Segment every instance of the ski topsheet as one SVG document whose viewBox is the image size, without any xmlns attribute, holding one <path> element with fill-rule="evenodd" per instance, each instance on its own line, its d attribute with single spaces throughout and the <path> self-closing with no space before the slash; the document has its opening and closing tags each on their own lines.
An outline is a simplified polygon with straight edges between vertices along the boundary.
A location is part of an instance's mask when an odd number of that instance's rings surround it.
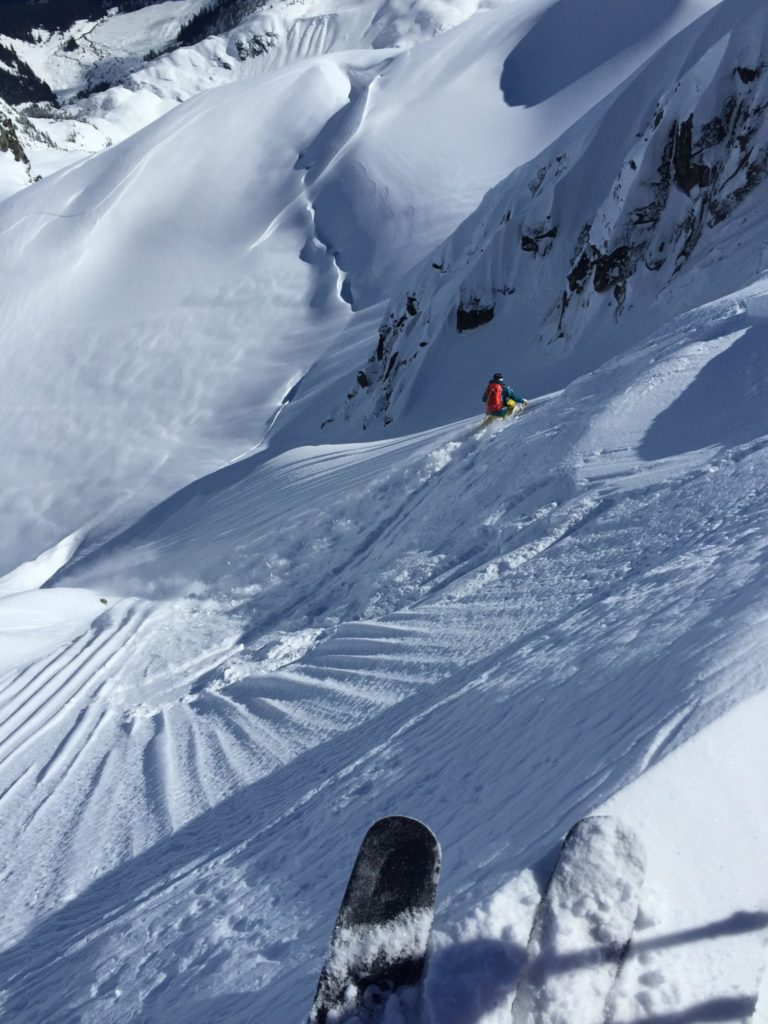
<svg viewBox="0 0 768 1024">
<path fill-rule="evenodd" d="M 335 924 L 327 957 L 321 973 L 308 1024 L 335 1024 L 345 1021 L 374 1021 L 380 1017 L 389 994 L 399 987 L 418 984 L 423 971 L 431 929 L 440 865 L 440 847 L 433 833 L 416 819 L 394 816 L 381 819 L 370 828 L 362 842 Z"/>
<path fill-rule="evenodd" d="M 588 817 L 576 823 L 567 834 L 535 918 L 529 942 L 527 963 L 519 980 L 512 1008 L 512 1024 L 561 1024 L 565 1021 L 581 1024 L 602 1024 L 609 1012 L 613 988 L 631 940 L 644 878 L 645 857 L 639 840 L 633 832 L 610 817 Z"/>
</svg>

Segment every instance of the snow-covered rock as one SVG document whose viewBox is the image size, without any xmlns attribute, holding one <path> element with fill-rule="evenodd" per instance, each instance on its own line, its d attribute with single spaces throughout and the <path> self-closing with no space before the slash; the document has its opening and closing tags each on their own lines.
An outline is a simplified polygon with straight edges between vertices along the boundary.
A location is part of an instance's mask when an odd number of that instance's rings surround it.
<svg viewBox="0 0 768 1024">
<path fill-rule="evenodd" d="M 768 79 L 762 57 L 768 43 L 768 16 L 762 3 L 734 0 L 720 5 L 672 40 L 625 84 L 538 157 L 492 190 L 474 214 L 399 284 L 399 296 L 384 319 L 354 393 L 334 415 L 374 429 L 394 422 L 409 428 L 470 411 L 483 385 L 467 394 L 466 374 L 479 365 L 488 373 L 509 367 L 519 390 L 534 394 L 556 388 L 691 304 L 749 283 L 758 271 L 768 173 L 768 135 L 764 116 L 768 97 Z M 441 392 L 440 413 L 424 401 L 428 388 Z"/>
<path fill-rule="evenodd" d="M 22 114 L 0 99 L 0 201 L 34 181 L 34 174 L 29 155 L 34 146 L 52 146 L 52 140 L 43 134 Z"/>
</svg>

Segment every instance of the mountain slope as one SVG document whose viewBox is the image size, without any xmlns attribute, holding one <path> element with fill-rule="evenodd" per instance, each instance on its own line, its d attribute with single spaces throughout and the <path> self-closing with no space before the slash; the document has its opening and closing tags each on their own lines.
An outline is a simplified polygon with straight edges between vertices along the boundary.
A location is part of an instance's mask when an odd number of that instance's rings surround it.
<svg viewBox="0 0 768 1024">
<path fill-rule="evenodd" d="M 312 259 L 299 256 L 315 246 L 311 212 L 306 209 L 301 172 L 292 171 L 297 154 L 346 100 L 350 82 L 343 66 L 306 64 L 258 89 L 262 116 L 256 122 L 242 110 L 248 96 L 219 90 L 187 104 L 171 126 L 158 121 L 123 147 L 104 153 L 97 167 L 84 163 L 7 201 L 0 210 L 4 232 L 2 313 L 9 344 L 2 346 L 3 429 L 17 441 L 3 452 L 4 476 L 13 482 L 3 501 L 15 531 L 6 535 L 3 562 L 6 568 L 106 513 L 149 503 L 206 467 L 212 468 L 262 437 L 268 417 L 292 383 L 297 368 L 317 354 L 312 299 L 317 294 L 330 334 L 345 308 L 335 297 L 335 269 L 320 245 Z M 311 91 L 316 98 L 275 135 L 285 102 L 297 92 Z M 188 454 L 163 469 L 183 438 Z M 288 346 L 290 359 L 277 355 Z"/>
<path fill-rule="evenodd" d="M 407 49 L 373 49 L 305 58 L 300 47 L 286 66 L 198 96 L 118 145 L 8 201 L 0 210 L 2 237 L 0 310 L 15 345 L 2 349 L 2 424 L 19 442 L 3 454 L 3 474 L 14 483 L 1 500 L 11 523 L 0 567 L 8 569 L 83 527 L 104 535 L 191 479 L 258 445 L 281 401 L 343 329 L 351 306 L 364 307 L 390 296 L 405 267 L 437 245 L 477 204 L 487 188 L 612 90 L 660 39 L 694 14 L 691 7 L 643 28 L 630 57 L 618 39 L 614 59 L 533 107 L 508 106 L 502 81 L 511 51 L 524 42 L 544 10 L 540 0 L 518 5 L 495 4 L 435 38 L 426 21 L 426 41 Z M 340 9 L 346 29 L 332 45 L 382 42 L 372 31 L 401 23 L 399 40 L 410 38 L 399 6 L 367 7 Z M 456 118 L 471 126 L 472 145 L 457 147 Z M 322 402 L 304 436 L 335 413 Z M 52 415 L 40 414 L 41 393 Z M 326 44 L 307 44 L 310 55 Z"/>
<path fill-rule="evenodd" d="M 761 56 L 768 38 L 768 20 L 763 4 L 734 0 L 718 6 L 668 43 L 641 71 L 540 156 L 492 190 L 475 213 L 399 284 L 401 297 L 389 308 L 364 370 L 369 383 L 333 414 L 373 429 L 394 421 L 407 430 L 436 421 L 423 400 L 428 388 L 438 388 L 443 398 L 443 418 L 471 409 L 477 398 L 465 389 L 466 375 L 482 365 L 486 374 L 512 364 L 518 388 L 534 394 L 556 388 L 694 304 L 748 284 L 762 270 L 763 199 L 768 175 L 768 141 L 765 134 L 766 80 Z"/>
<path fill-rule="evenodd" d="M 764 860 L 766 533 L 768 283 L 763 267 L 764 11 L 751 2 L 626 5 L 567 60 L 575 23 L 600 24 L 602 3 L 561 2 L 456 7 L 468 20 L 436 36 L 422 4 L 355 7 L 358 48 L 316 24 L 283 64 L 273 47 L 271 69 L 190 99 L 128 140 L 0 204 L 3 520 L 0 596 L 0 1014 L 21 1024 L 245 1021 L 296 1024 L 305 1016 L 355 847 L 371 820 L 386 813 L 415 814 L 437 831 L 445 853 L 432 962 L 412 1024 L 506 1024 L 537 899 L 559 840 L 576 817 L 605 810 L 626 820 L 649 850 L 648 877 L 635 937 L 610 1013 L 615 1024 L 754 1023 L 768 922 Z M 503 369 L 532 400 L 521 417 L 479 432 L 481 389 L 494 369 Z"/>
<path fill-rule="evenodd" d="M 478 949 L 464 953 L 466 998 L 488 970 L 499 1002 L 482 1020 L 502 1021 L 530 899 L 530 878 L 509 879 L 544 855 L 572 819 L 595 808 L 734 704 L 763 688 L 765 463 L 768 431 L 752 381 L 763 378 L 765 298 L 744 296 L 693 314 L 631 355 L 615 359 L 498 432 L 475 436 L 471 422 L 395 441 L 294 451 L 224 473 L 61 575 L 52 595 L 64 584 L 107 596 L 110 604 L 93 626 L 60 652 L 4 677 L 3 804 L 8 949 L 0 958 L 7 1007 L 21 1020 L 61 1019 L 76 1006 L 82 1020 L 200 1019 L 214 1011 L 231 1019 L 299 1020 L 311 996 L 313 976 L 340 891 L 339 858 L 350 853 L 366 820 L 394 810 L 421 816 L 437 829 L 447 853 L 441 912 L 443 971 L 459 955 L 477 906 L 496 904 L 475 942 L 499 943 L 493 968 Z M 711 934 L 720 965 L 707 976 L 693 949 L 702 1005 L 727 996 L 745 1006 L 756 994 L 766 891 L 759 871 L 710 900 L 702 887 L 715 865 L 699 846 L 688 855 L 688 895 Z M 686 1013 L 692 991 L 659 965 L 655 982 L 640 970 L 622 998 L 629 1021 L 655 991 L 668 1012 Z M 645 905 L 661 934 L 675 933 L 689 917 L 668 888 Z M 712 377 L 730 380 L 734 399 L 714 420 L 698 397 Z M 645 802 L 636 828 L 667 829 L 670 809 Z M 735 932 L 714 927 L 714 906 L 719 914 L 746 912 Z M 757 794 L 745 784 L 730 813 L 746 814 Z M 763 747 L 755 738 L 741 755 L 759 774 Z M 429 1005 L 441 1017 L 443 986 L 438 972 Z M 53 916 L 35 925 L 35 901 Z M 669 867 L 662 848 L 659 879 Z"/>
</svg>

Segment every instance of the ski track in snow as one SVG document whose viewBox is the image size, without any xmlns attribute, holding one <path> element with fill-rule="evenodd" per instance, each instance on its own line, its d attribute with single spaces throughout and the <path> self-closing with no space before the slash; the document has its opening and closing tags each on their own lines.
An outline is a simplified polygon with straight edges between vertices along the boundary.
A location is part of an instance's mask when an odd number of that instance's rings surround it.
<svg viewBox="0 0 768 1024">
<path fill-rule="evenodd" d="M 648 352 L 621 358 L 501 428 L 474 434 L 474 421 L 390 441 L 299 449 L 213 476 L 109 544 L 74 561 L 56 580 L 109 595 L 110 604 L 90 629 L 54 655 L 2 678 L 3 899 L 8 919 L 0 968 L 5 1011 L 18 1021 L 164 1019 L 299 1020 L 307 1008 L 347 864 L 365 824 L 382 813 L 410 813 L 431 823 L 447 851 L 442 916 L 450 929 L 547 851 L 575 817 L 590 811 L 733 704 L 762 687 L 765 556 L 767 438 L 710 446 L 654 460 L 639 457 L 653 424 L 740 335 L 725 318 L 721 341 L 679 349 L 660 339 L 650 372 Z M 516 954 L 486 936 L 498 964 L 499 1008 L 509 1003 Z M 507 921 L 521 940 L 530 906 L 523 902 Z M 498 473 L 515 477 L 514 492 L 485 487 Z"/>
<path fill-rule="evenodd" d="M 549 6 L 546 0 L 444 2 L 440 0 L 309 0 L 263 7 L 226 35 L 163 55 L 116 86 L 76 104 L 79 121 L 42 119 L 63 147 L 71 130 L 117 144 L 9 198 L 0 209 L 0 308 L 11 347 L 1 352 L 0 393 L 4 430 L 19 440 L 0 456 L 6 486 L 0 507 L 10 526 L 0 538 L 0 572 L 81 528 L 109 535 L 174 491 L 260 441 L 284 394 L 334 342 L 347 323 L 350 303 L 360 310 L 400 293 L 403 272 L 444 240 L 502 176 L 524 164 L 627 77 L 660 42 L 648 24 L 671 34 L 716 0 L 695 0 L 638 20 L 639 43 L 539 105 L 507 103 L 502 82 L 509 57 L 519 55 L 519 73 L 539 68 L 524 39 Z M 152 27 L 162 14 L 166 30 L 189 15 L 198 0 L 182 0 L 77 26 L 101 50 L 122 39 L 129 63 L 166 38 Z M 82 86 L 82 66 L 62 49 L 70 36 L 58 35 L 18 49 L 65 97 Z M 241 60 L 236 46 L 273 33 L 278 41 L 266 53 Z M 456 145 L 456 125 L 469 126 L 466 145 Z"/>
<path fill-rule="evenodd" d="M 635 936 L 608 1015 L 615 1024 L 701 1024 L 751 1019 L 765 962 L 768 890 L 763 879 L 768 560 L 766 292 L 759 203 L 716 237 L 730 255 L 723 268 L 715 245 L 671 280 L 646 311 L 641 294 L 626 325 L 602 305 L 593 322 L 604 332 L 560 391 L 534 398 L 522 417 L 478 431 L 480 417 L 419 429 L 463 410 L 476 373 L 499 354 L 560 387 L 556 360 L 540 347 L 512 349 L 501 305 L 490 335 L 454 332 L 458 286 L 427 259 L 430 295 L 451 331 L 440 340 L 419 324 L 410 341 L 432 366 L 428 401 L 411 379 L 400 395 L 410 435 L 362 434 L 344 385 L 377 344 L 378 308 L 408 264 L 442 241 L 487 188 L 592 108 L 651 53 L 663 34 L 721 5 L 724 25 L 756 6 L 746 0 L 632 8 L 638 21 L 557 68 L 562 89 L 538 106 L 504 105 L 520 85 L 550 88 L 524 59 L 563 4 L 337 4 L 341 18 L 321 1 L 270 8 L 255 15 L 250 29 L 280 28 L 280 44 L 232 73 L 247 80 L 198 99 L 90 164 L 73 168 L 3 206 L 8 549 L 30 559 L 0 579 L 0 1014 L 18 1024 L 299 1024 L 307 1010 L 357 844 L 372 820 L 388 813 L 414 815 L 436 830 L 445 854 L 425 1002 L 411 1024 L 506 1024 L 551 855 L 574 819 L 606 808 L 635 830 L 649 853 Z M 200 71 L 231 55 L 220 38 L 136 73 L 137 101 L 115 89 L 90 101 L 101 132 L 111 121 L 125 130 L 200 91 Z M 461 270 L 487 243 L 486 204 L 460 228 L 446 250 Z M 703 69 L 742 45 L 736 31 L 699 58 L 685 89 L 697 94 Z M 561 1004 L 588 999 L 591 979 L 559 977 Z M 590 919 L 589 901 L 575 900 L 573 934 Z M 689 311 L 649 336 L 662 308 Z M 511 250 L 487 247 L 495 281 Z M 629 51 L 618 43 L 641 24 L 649 30 Z M 690 52 L 672 47 L 669 66 L 687 66 Z M 554 279 L 539 275 L 532 311 Z M 544 1007 L 531 1024 L 563 1024 Z M 70 534 L 34 559 L 41 540 Z M 571 303 L 583 328 L 590 301 Z M 546 36 L 556 55 L 570 39 Z M 132 16 L 138 46 L 147 22 Z"/>
</svg>

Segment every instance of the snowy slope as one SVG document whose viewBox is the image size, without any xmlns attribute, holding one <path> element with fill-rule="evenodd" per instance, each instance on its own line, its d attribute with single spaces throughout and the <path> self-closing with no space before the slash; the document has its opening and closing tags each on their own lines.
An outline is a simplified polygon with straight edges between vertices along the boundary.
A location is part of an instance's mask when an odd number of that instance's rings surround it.
<svg viewBox="0 0 768 1024">
<path fill-rule="evenodd" d="M 753 878 L 761 870 L 753 857 L 766 843 L 765 801 L 761 797 L 766 764 L 761 733 L 768 705 L 765 692 L 741 704 L 611 800 L 605 809 L 642 824 L 650 856 L 642 925 L 614 999 L 616 1023 L 639 1019 L 672 1017 L 685 1004 L 689 1020 L 743 1020 L 760 1024 L 759 1006 L 754 1016 L 756 983 L 765 984 L 768 955 L 766 902 L 762 891 L 756 896 Z M 675 893 L 674 927 L 670 927 L 671 892 Z"/>
<path fill-rule="evenodd" d="M 2 453 L 2 475 L 14 482 L 0 500 L 12 525 L 3 540 L 0 569 L 9 569 L 86 525 L 108 530 L 200 474 L 258 445 L 282 399 L 335 339 L 350 310 L 389 297 L 404 268 L 427 253 L 477 205 L 486 189 L 614 88 L 657 42 L 700 10 L 701 4 L 683 4 L 674 17 L 639 19 L 634 49 L 618 36 L 613 55 L 590 74 L 558 83 L 561 90 L 534 106 L 508 105 L 503 78 L 508 61 L 547 13 L 540 0 L 490 6 L 441 34 L 403 50 L 364 49 L 317 58 L 299 48 L 285 67 L 197 96 L 112 149 L 33 188 L 1 206 L 0 309 L 16 343 L 2 350 L 0 422 L 18 441 Z M 399 5 L 368 5 L 337 45 L 381 43 L 370 27 L 400 25 L 398 38 L 417 41 Z M 456 117 L 472 128 L 472 145 L 456 146 Z M 335 412 L 336 398 L 313 418 L 304 437 Z M 24 472 L 34 456 L 35 473 Z"/>
<path fill-rule="evenodd" d="M 35 40 L 20 40 L 7 36 L 2 37 L 33 70 L 39 78 L 50 86 L 59 98 L 65 100 L 105 82 L 119 81 L 143 65 L 144 60 L 151 51 L 160 49 L 175 38 L 182 24 L 205 5 L 198 0 L 166 0 L 137 10 L 120 12 L 117 7 L 106 9 L 103 17 L 97 21 L 78 20 L 68 30 L 59 32 L 35 31 Z"/>
<path fill-rule="evenodd" d="M 197 44 L 180 46 L 177 39 L 180 29 L 207 6 L 199 0 L 170 0 L 134 11 L 120 12 L 114 7 L 97 22 L 78 22 L 65 32 L 38 32 L 34 41 L 0 37 L 53 89 L 64 108 L 45 117 L 42 108 L 38 114 L 41 123 L 65 151 L 74 145 L 86 152 L 96 152 L 106 144 L 120 141 L 182 102 L 206 90 L 329 53 L 361 49 L 409 48 L 458 24 L 477 10 L 476 0 L 450 4 L 440 0 L 422 0 L 406 5 L 399 0 L 384 3 L 332 0 L 280 0 L 276 3 L 243 5 L 239 23 L 223 32 L 212 31 Z"/>
<path fill-rule="evenodd" d="M 180 47 L 173 42 L 181 26 L 204 7 L 198 0 L 172 0 L 131 12 L 110 11 L 97 23 L 81 22 L 61 33 L 39 33 L 35 42 L 0 37 L 25 60 L 64 103 L 60 112 L 38 110 L 37 123 L 64 153 L 92 153 L 121 140 L 201 91 L 270 71 L 309 57 L 350 50 L 395 48 L 406 52 L 467 21 L 473 33 L 483 21 L 485 64 L 493 66 L 492 78 L 465 77 L 470 44 L 461 42 L 466 68 L 457 76 L 452 60 L 440 61 L 438 74 L 423 70 L 415 76 L 417 94 L 426 84 L 450 88 L 459 101 L 446 106 L 453 154 L 457 127 L 476 142 L 483 125 L 468 98 L 490 99 L 477 91 L 489 85 L 521 116 L 508 135 L 531 156 L 631 72 L 664 41 L 718 1 L 711 0 L 645 4 L 639 12 L 625 4 L 607 16 L 600 4 L 553 5 L 550 0 L 499 0 L 448 2 L 441 0 L 297 0 L 258 5 L 233 28 L 210 35 L 197 44 Z M 434 146 L 435 113 L 422 103 L 412 112 L 423 142 Z M 68 160 L 59 153 L 53 160 L 48 147 L 35 147 L 32 157 L 36 173 L 46 176 Z M 575 58 L 571 41 L 576 20 L 589 42 Z M 530 94 L 517 96 L 515 82 L 539 82 Z M 546 66 L 561 69 L 554 82 L 547 82 Z M 403 135 L 395 135 L 395 147 L 401 151 Z M 495 134 L 498 144 L 508 133 Z M 459 211 L 464 216 L 474 203 Z"/>
<path fill-rule="evenodd" d="M 41 143 L 45 141 L 39 132 L 35 130 L 27 119 L 18 115 L 8 104 L 0 100 L 0 201 L 30 184 L 33 179 L 28 151 L 30 144 Z"/>
<path fill-rule="evenodd" d="M 314 359 L 331 343 L 348 314 L 347 301 L 360 305 L 385 297 L 402 267 L 427 251 L 466 215 L 510 165 L 529 156 L 528 131 L 546 112 L 508 107 L 498 83 L 509 45 L 522 34 L 533 7 L 508 12 L 502 5 L 404 53 L 373 48 L 339 56 L 298 58 L 282 69 L 199 96 L 118 146 L 8 201 L 0 210 L 2 237 L 0 307 L 15 343 L 3 347 L 2 420 L 5 435 L 19 439 L 2 453 L 3 476 L 14 482 L 1 499 L 11 524 L 0 566 L 7 569 L 96 520 L 123 521 L 183 483 L 260 442 L 271 414 Z M 453 118 L 459 109 L 473 126 L 473 145 L 457 151 Z M 586 89 L 582 105 L 595 99 Z M 24 472 L 33 457 L 35 473 Z"/>
<path fill-rule="evenodd" d="M 82 1020 L 203 1019 L 298 1021 L 305 1009 L 357 837 L 376 815 L 396 811 L 421 816 L 438 831 L 446 853 L 439 927 L 442 945 L 429 1005 L 437 1021 L 460 1021 L 479 977 L 492 976 L 482 1021 L 504 1020 L 531 906 L 531 876 L 512 877 L 541 858 L 575 817 L 594 809 L 710 722 L 764 685 L 766 596 L 764 554 L 766 424 L 757 380 L 763 379 L 766 300 L 745 295 L 692 315 L 634 354 L 615 359 L 496 433 L 473 435 L 471 422 L 399 440 L 294 451 L 266 461 L 259 456 L 218 474 L 59 577 L 61 583 L 108 597 L 109 606 L 71 646 L 3 679 L 6 708 L 2 753 L 7 952 L 0 960 L 7 1007 L 21 1020 L 61 1019 L 76 1006 Z M 697 1003 L 755 1004 L 768 897 L 759 859 L 764 745 L 747 731 L 734 777 L 716 771 L 719 844 L 698 845 L 693 813 L 659 847 L 658 890 L 649 892 L 646 918 L 660 936 L 700 926 L 710 929 L 685 957 L 628 974 L 621 1020 L 643 1019 L 644 999 L 683 1015 L 694 999 L 685 974 L 696 964 Z M 642 835 L 664 837 L 677 804 L 649 799 L 624 812 Z M 734 400 L 712 417 L 699 396 L 713 376 L 729 381 Z M 706 886 L 723 859 L 754 869 L 726 871 L 715 891 Z M 675 777 L 680 799 L 699 781 L 694 769 Z M 747 813 L 755 819 L 755 839 L 735 827 Z M 516 481 L 489 496 L 487 479 Z M 53 915 L 35 924 L 41 902 Z"/>
<path fill-rule="evenodd" d="M 485 375 L 506 367 L 522 390 L 534 394 L 555 389 L 696 303 L 746 285 L 765 269 L 763 246 L 768 149 L 764 116 L 768 85 L 762 56 L 768 40 L 768 17 L 764 4 L 751 0 L 728 0 L 675 37 L 633 77 L 550 147 L 491 191 L 476 212 L 399 283 L 397 295 L 367 353 L 365 371 L 370 384 L 332 411 L 335 422 L 347 420 L 375 429 L 395 421 L 405 430 L 436 422 L 423 397 L 436 386 L 443 397 L 442 419 L 471 410 L 478 399 L 464 387 L 467 375 L 480 365 Z"/>
<path fill-rule="evenodd" d="M 0 207 L 4 244 L 2 254 L 2 313 L 7 339 L 1 350 L 3 435 L 15 441 L 3 447 L 4 515 L 11 524 L 0 563 L 7 568 L 109 512 L 149 504 L 202 469 L 211 468 L 262 439 L 270 415 L 319 347 L 314 325 L 321 311 L 329 336 L 346 308 L 336 298 L 336 269 L 315 236 L 296 156 L 346 100 L 350 82 L 344 65 L 307 63 L 258 87 L 261 116 L 256 121 L 247 114 L 251 84 L 207 94 L 185 105 L 171 124 L 156 122 L 129 142 L 14 197 Z M 308 92 L 315 98 L 284 125 L 283 105 Z M 187 453 L 164 469 L 181 442 Z"/>
<path fill-rule="evenodd" d="M 416 1024 L 506 1024 L 539 892 L 560 839 L 577 817 L 602 810 L 622 818 L 647 848 L 648 868 L 635 939 L 611 1009 L 614 1024 L 750 1021 L 756 1008 L 768 937 L 765 792 L 766 534 L 768 280 L 763 276 L 763 177 L 688 248 L 680 270 L 633 267 L 619 318 L 615 289 L 597 290 L 591 265 L 555 357 L 545 328 L 579 251 L 569 233 L 592 221 L 588 246 L 681 246 L 680 224 L 729 195 L 728 162 L 748 153 L 742 173 L 764 152 L 763 10 L 742 0 L 702 4 L 632 6 L 555 76 L 534 75 L 548 44 L 566 47 L 577 19 L 599 18 L 599 4 L 469 4 L 463 24 L 433 38 L 406 5 L 387 5 L 411 46 L 304 56 L 191 100 L 122 144 L 0 204 L 4 345 L 0 345 L 4 543 L 0 587 L 0 1015 L 19 1024 L 239 1021 L 297 1024 L 304 1018 L 356 846 L 372 819 L 389 812 L 419 816 L 437 832 L 445 854 L 432 959 Z M 675 126 L 703 123 L 737 95 L 743 147 L 729 131 L 707 148 L 709 180 L 680 156 L 655 220 L 636 234 L 631 216 Z M 532 403 L 520 419 L 478 433 L 479 392 L 494 369 L 516 369 Z M 480 299 L 511 281 L 526 297 L 497 296 L 492 322 L 456 333 L 460 289 Z M 408 317 L 384 342 L 404 356 L 389 395 L 370 358 L 379 326 L 403 315 Z M 522 248 L 523 227 L 557 212 L 558 237 Z M 472 146 L 455 146 L 457 113 L 473 122 Z M 532 342 L 512 355 L 505 342 L 512 325 Z M 376 379 L 347 401 L 362 366 Z M 614 186 L 630 158 L 639 172 Z"/>
</svg>

